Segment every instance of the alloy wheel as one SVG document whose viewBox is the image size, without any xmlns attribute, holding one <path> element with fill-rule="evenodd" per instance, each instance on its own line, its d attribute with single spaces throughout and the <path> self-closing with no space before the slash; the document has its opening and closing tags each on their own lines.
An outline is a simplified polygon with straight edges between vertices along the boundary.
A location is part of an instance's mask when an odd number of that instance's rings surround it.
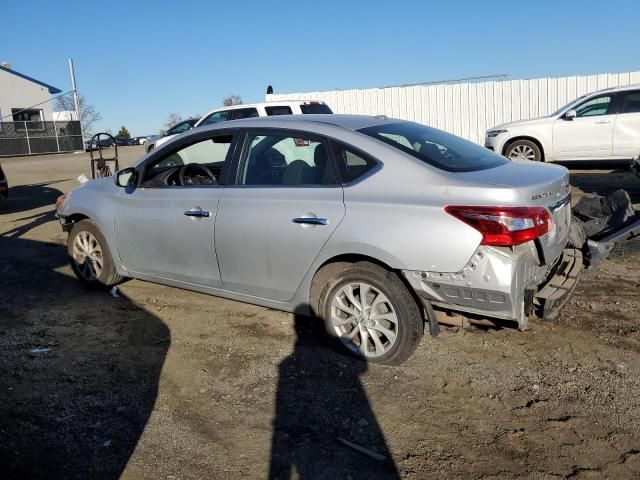
<svg viewBox="0 0 640 480">
<path fill-rule="evenodd" d="M 102 248 L 94 235 L 87 231 L 81 231 L 76 236 L 73 243 L 72 253 L 73 259 L 77 266 L 78 273 L 86 280 L 93 281 L 100 277 L 104 264 Z"/>
<path fill-rule="evenodd" d="M 522 145 L 517 145 L 513 147 L 509 153 L 509 158 L 517 160 L 526 160 L 535 161 L 535 156 L 536 158 L 535 151 L 529 145 L 525 145 L 521 144 Z"/>
<path fill-rule="evenodd" d="M 333 297 L 331 307 L 331 324 L 335 333 L 350 350 L 365 357 L 377 357 L 386 353 L 394 346 L 398 337 L 399 322 L 393 305 L 384 293 L 379 289 L 367 283 L 360 282 L 356 283 L 349 283 L 340 288 Z"/>
</svg>

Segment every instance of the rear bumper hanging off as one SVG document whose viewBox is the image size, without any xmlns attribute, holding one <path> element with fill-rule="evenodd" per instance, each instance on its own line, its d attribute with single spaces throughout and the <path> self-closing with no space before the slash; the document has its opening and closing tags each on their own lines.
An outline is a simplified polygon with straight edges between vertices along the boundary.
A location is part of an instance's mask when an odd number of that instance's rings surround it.
<svg viewBox="0 0 640 480">
<path fill-rule="evenodd" d="M 572 295 L 577 285 L 580 274 L 583 268 L 583 256 L 579 249 L 565 249 L 553 275 L 549 277 L 548 282 L 537 291 L 539 292 L 533 292 L 531 306 L 525 305 L 525 312 L 532 313 L 536 316 L 548 320 L 554 320 Z"/>
<path fill-rule="evenodd" d="M 534 315 L 546 319 L 554 319 L 571 296 L 576 287 L 583 264 L 582 253 L 577 249 L 566 248 L 552 267 L 540 265 L 534 245 L 524 244 L 512 248 L 490 247 L 480 246 L 467 266 L 459 272 L 447 273 L 412 271 L 402 271 L 404 276 L 422 301 L 444 310 L 484 318 L 516 322 L 521 330 L 526 329 L 529 317 Z"/>
</svg>

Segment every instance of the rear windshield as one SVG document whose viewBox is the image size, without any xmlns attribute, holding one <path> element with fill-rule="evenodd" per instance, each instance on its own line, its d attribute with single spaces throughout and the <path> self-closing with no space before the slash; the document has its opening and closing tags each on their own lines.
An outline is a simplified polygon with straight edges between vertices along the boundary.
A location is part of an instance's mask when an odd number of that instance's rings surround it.
<svg viewBox="0 0 640 480">
<path fill-rule="evenodd" d="M 436 129 L 412 122 L 403 122 L 399 123 L 385 124 L 364 128 L 359 131 L 399 149 L 426 163 L 447 171 L 458 172 L 466 172 L 487 169 L 502 165 L 510 161 L 503 157 L 498 155 L 485 148 L 451 134 Z"/>
<path fill-rule="evenodd" d="M 303 114 L 333 114 L 332 110 L 325 104 L 319 103 L 313 103 L 311 104 L 304 104 L 300 105 L 301 110 Z"/>
</svg>

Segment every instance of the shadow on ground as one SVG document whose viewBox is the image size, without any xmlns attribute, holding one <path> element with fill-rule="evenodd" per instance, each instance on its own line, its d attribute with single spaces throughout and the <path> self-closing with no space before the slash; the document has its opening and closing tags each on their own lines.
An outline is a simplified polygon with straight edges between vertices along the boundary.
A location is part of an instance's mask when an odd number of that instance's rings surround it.
<svg viewBox="0 0 640 480">
<path fill-rule="evenodd" d="M 30 221 L 28 223 L 18 226 L 3 233 L 3 235 L 16 238 L 21 237 L 29 231 L 39 226 L 55 219 L 55 201 L 63 193 L 50 185 L 63 181 L 49 182 L 11 187 L 10 186 L 8 199 L 0 206 L 0 215 L 5 214 L 15 214 L 45 207 L 49 207 L 47 211 L 36 213 L 23 217 L 12 220 L 16 222 Z"/>
<path fill-rule="evenodd" d="M 399 476 L 384 436 L 370 405 L 360 377 L 367 371 L 367 363 L 347 357 L 339 352 L 340 345 L 327 346 L 336 341 L 328 337 L 320 320 L 295 313 L 296 344 L 293 353 L 280 363 L 276 400 L 276 416 L 274 421 L 269 479 L 335 479 L 340 478 L 393 479 Z M 354 446 L 364 447 L 369 451 L 368 455 L 359 451 Z M 351 447 L 344 442 L 351 442 Z"/>
<path fill-rule="evenodd" d="M 124 296 L 113 298 L 106 291 L 86 289 L 71 275 L 64 246 L 5 236 L 0 236 L 0 470 L 3 479 L 85 479 L 89 478 L 116 479 L 120 477 L 145 427 L 157 397 L 159 376 L 170 342 L 170 330 L 157 318 L 136 305 Z M 24 188 L 21 193 L 32 193 L 35 186 Z M 50 189 L 47 202 L 58 193 Z"/>
<path fill-rule="evenodd" d="M 26 185 L 14 186 L 10 186 L 7 200 L 3 204 L 1 208 L 0 213 L 5 214 L 23 212 L 42 207 L 49 206 L 53 207 L 58 196 L 62 195 L 62 192 L 51 185 L 67 181 L 66 179 L 52 182 L 44 182 Z"/>
</svg>

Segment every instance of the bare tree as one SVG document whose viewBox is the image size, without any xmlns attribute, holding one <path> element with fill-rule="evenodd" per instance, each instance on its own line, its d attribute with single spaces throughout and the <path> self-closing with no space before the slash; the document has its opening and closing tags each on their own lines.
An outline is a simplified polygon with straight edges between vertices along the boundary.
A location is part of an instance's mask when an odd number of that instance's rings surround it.
<svg viewBox="0 0 640 480">
<path fill-rule="evenodd" d="M 93 128 L 96 122 L 100 121 L 102 118 L 101 114 L 97 111 L 93 105 L 88 104 L 85 96 L 81 94 L 78 94 L 79 99 L 80 121 L 85 134 L 89 135 L 93 132 Z M 74 101 L 72 95 L 65 95 L 60 97 L 56 98 L 55 109 L 57 111 L 75 111 Z"/>
<path fill-rule="evenodd" d="M 238 95 L 232 94 L 223 99 L 223 104 L 225 107 L 244 104 L 242 98 Z"/>
<path fill-rule="evenodd" d="M 167 130 L 183 120 L 183 118 L 178 113 L 172 112 L 174 113 L 170 113 L 164 125 L 164 129 Z"/>
</svg>

